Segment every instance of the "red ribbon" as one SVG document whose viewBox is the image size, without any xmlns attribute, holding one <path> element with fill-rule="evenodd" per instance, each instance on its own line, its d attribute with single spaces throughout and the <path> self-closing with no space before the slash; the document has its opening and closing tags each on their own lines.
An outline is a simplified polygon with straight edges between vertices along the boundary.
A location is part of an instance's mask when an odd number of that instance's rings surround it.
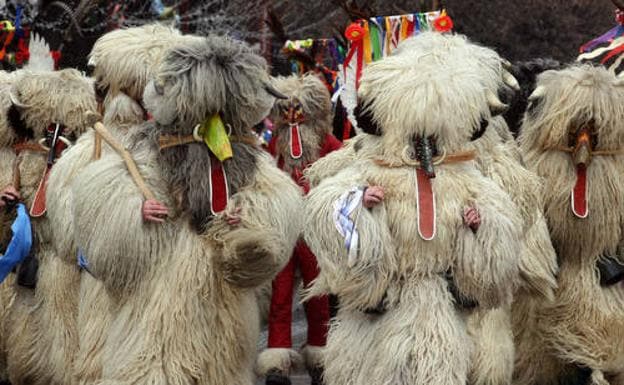
<svg viewBox="0 0 624 385">
<path fill-rule="evenodd" d="M 436 217 L 435 198 L 430 179 L 422 169 L 416 169 L 417 200 L 418 226 L 418 232 L 422 239 L 427 240 L 431 240 L 435 237 L 436 231 Z"/>
<path fill-rule="evenodd" d="M 414 30 L 415 24 L 413 19 L 409 20 L 408 18 L 407 27 L 407 36 L 410 37 L 414 34 Z"/>
<path fill-rule="evenodd" d="M 50 50 L 50 55 L 51 55 L 54 61 L 55 70 L 58 70 L 59 68 L 59 64 L 62 56 L 61 51 L 56 50 L 52 50 L 51 52 Z"/>
<path fill-rule="evenodd" d="M 359 89 L 359 84 L 363 67 L 364 45 L 363 47 L 364 39 L 364 29 L 360 24 L 356 23 L 352 23 L 345 31 L 345 35 L 351 42 L 351 47 L 344 63 L 345 72 L 348 67 L 355 54 L 357 53 L 356 82 L 356 89 Z"/>
<path fill-rule="evenodd" d="M 302 146 L 301 141 L 299 124 L 294 124 L 290 126 L 290 154 L 293 159 L 297 159 L 301 158 L 302 154 Z"/>
<path fill-rule="evenodd" d="M 586 218 L 588 215 L 587 188 L 587 170 L 585 165 L 581 164 L 577 166 L 577 179 L 575 184 L 572 190 L 571 198 L 572 210 L 575 216 L 582 219 Z"/>
<path fill-rule="evenodd" d="M 210 182 L 211 188 L 210 192 L 211 210 L 213 215 L 216 215 L 224 211 L 227 206 L 228 196 L 229 195 L 226 174 L 222 163 L 216 157 L 211 154 L 210 157 Z"/>
</svg>

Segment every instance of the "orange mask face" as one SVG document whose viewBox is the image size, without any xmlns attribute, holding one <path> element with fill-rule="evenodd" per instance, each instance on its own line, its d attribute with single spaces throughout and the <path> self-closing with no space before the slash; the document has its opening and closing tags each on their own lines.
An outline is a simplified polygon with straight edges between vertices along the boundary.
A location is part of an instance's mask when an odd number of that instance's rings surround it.
<svg viewBox="0 0 624 385">
<path fill-rule="evenodd" d="M 282 114 L 285 121 L 291 125 L 296 124 L 302 123 L 304 120 L 303 106 L 297 101 L 293 99 L 290 99 L 289 104 L 282 109 Z"/>
</svg>

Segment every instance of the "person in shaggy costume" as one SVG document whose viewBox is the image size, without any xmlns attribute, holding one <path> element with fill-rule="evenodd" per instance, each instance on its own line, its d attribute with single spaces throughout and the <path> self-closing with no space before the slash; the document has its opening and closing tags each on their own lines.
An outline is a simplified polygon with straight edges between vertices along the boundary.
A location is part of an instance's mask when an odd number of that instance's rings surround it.
<svg viewBox="0 0 624 385">
<path fill-rule="evenodd" d="M 330 96 L 323 82 L 315 75 L 310 74 L 303 76 L 278 77 L 274 82 L 275 87 L 289 98 L 285 100 L 277 101 L 272 111 L 271 117 L 274 124 L 274 135 L 269 145 L 269 151 L 277 159 L 278 167 L 290 174 L 305 193 L 309 192 L 309 185 L 303 177 L 304 170 L 320 158 L 341 147 L 341 142 L 332 135 L 332 117 Z M 315 256 L 301 239 L 297 244 L 289 262 L 273 281 L 268 324 L 268 348 L 258 356 L 258 370 L 260 375 L 266 376 L 266 385 L 290 384 L 289 375 L 293 365 L 301 361 L 298 353 L 292 349 L 292 339 L 291 332 L 293 293 L 295 289 L 295 275 L 297 268 L 301 273 L 304 287 L 309 287 L 318 275 L 318 267 Z M 314 385 L 322 384 L 322 348 L 325 344 L 329 322 L 329 304 L 327 295 L 308 299 L 304 304 L 308 328 L 306 345 L 303 350 L 304 361 Z"/>
<path fill-rule="evenodd" d="M 540 344 L 543 354 L 526 361 L 517 371 L 531 373 L 533 377 L 517 383 L 555 384 L 584 377 L 588 383 L 596 385 L 624 385 L 624 259 L 623 255 L 624 203 L 624 176 L 622 166 L 624 159 L 624 82 L 606 69 L 584 65 L 579 65 L 556 71 L 546 71 L 538 77 L 537 87 L 531 96 L 520 135 L 520 142 L 527 165 L 545 179 L 545 211 L 552 240 L 558 255 L 560 268 L 554 302 L 542 304 L 536 311 L 539 317 Z M 539 353 L 533 348 L 526 355 Z"/>
<path fill-rule="evenodd" d="M 463 148 L 475 152 L 475 164 L 481 173 L 492 180 L 507 193 L 520 210 L 523 221 L 523 231 L 521 247 L 516 254 L 520 264 L 521 283 L 514 296 L 514 308 L 525 298 L 551 298 L 555 283 L 556 260 L 541 208 L 540 191 L 541 186 L 539 178 L 522 165 L 518 149 L 504 120 L 499 116 L 507 108 L 497 95 L 511 94 L 517 87 L 517 82 L 507 71 L 508 64 L 490 49 L 476 45 L 460 35 L 444 35 L 436 33 L 424 33 L 405 42 L 399 48 L 399 52 L 409 50 L 426 55 L 444 57 L 447 63 L 453 61 L 482 82 L 491 112 L 490 116 L 483 116 L 476 131 Z M 516 329 L 522 332 L 527 328 L 531 329 L 533 325 L 519 322 L 512 327 L 510 312 L 512 307 L 511 299 L 497 308 L 489 309 L 479 307 L 477 303 L 456 298 L 460 310 L 467 315 L 468 332 L 474 343 L 469 378 L 469 384 L 496 384 L 505 385 L 511 383 L 515 358 L 514 335 Z M 366 119 L 361 119 L 362 126 L 370 134 L 361 134 L 349 142 L 344 149 L 333 153 L 320 160 L 305 172 L 313 187 L 348 166 L 363 153 L 361 149 L 370 136 L 379 134 L 374 125 L 367 124 Z"/>
<path fill-rule="evenodd" d="M 472 338 L 474 347 L 468 384 L 485 385 L 508 385 L 512 383 L 515 361 L 526 359 L 523 354 L 516 354 L 516 344 L 535 344 L 540 342 L 532 339 L 536 324 L 531 310 L 536 302 L 552 301 L 556 284 L 557 260 L 543 212 L 543 182 L 539 176 L 526 168 L 521 159 L 521 153 L 502 115 L 509 107 L 499 100 L 499 96 L 508 98 L 520 89 L 518 81 L 510 74 L 511 65 L 490 49 L 471 43 L 462 36 L 431 34 L 420 39 L 415 39 L 403 48 L 445 57 L 447 61 L 455 59 L 457 64 L 481 79 L 488 94 L 488 100 L 494 116 L 482 118 L 479 131 L 475 133 L 465 148 L 476 152 L 476 164 L 481 173 L 494 181 L 502 190 L 506 192 L 519 209 L 523 220 L 521 246 L 517 252 L 521 281 L 512 299 L 498 308 L 488 309 L 476 306 L 470 310 L 467 320 L 469 334 Z"/>
<path fill-rule="evenodd" d="M 11 126 L 8 114 L 12 105 L 10 98 L 10 89 L 13 83 L 14 73 L 0 71 L 0 256 L 4 253 L 11 239 L 12 233 L 10 229 L 15 216 L 13 204 L 20 199 L 19 191 L 14 189 L 13 165 L 16 157 L 14 147 L 18 136 Z M 11 302 L 15 299 L 14 281 L 14 274 L 9 274 L 0 285 L 0 322 L 6 319 Z M 4 329 L 0 327 L 0 384 L 8 379 L 6 360 L 6 353 Z"/>
<path fill-rule="evenodd" d="M 9 94 L 13 82 L 14 74 L 3 71 L 0 71 L 0 163 L 4 166 L 13 164 L 15 156 L 15 152 L 13 146 L 17 139 L 17 135 L 10 125 L 9 116 L 9 111 L 12 105 Z M 19 197 L 19 192 L 15 191 L 10 191 L 6 188 L 12 188 L 13 180 L 13 171 L 11 167 L 4 167 L 0 172 L 0 189 L 2 195 L 0 201 L 0 210 L 6 206 L 8 200 Z M 4 220 L 0 225 L 3 226 Z"/>
<path fill-rule="evenodd" d="M 15 190 L 13 172 L 13 164 L 16 156 L 14 146 L 17 141 L 17 134 L 11 125 L 9 117 L 9 112 L 12 106 L 10 95 L 10 90 L 12 86 L 15 73 L 0 71 L 0 164 L 2 167 L 0 170 L 0 256 L 9 243 L 11 234 L 10 228 L 13 217 L 10 213 L 10 208 L 14 202 L 20 199 L 19 191 Z"/>
<path fill-rule="evenodd" d="M 358 124 L 377 135 L 368 135 L 359 140 L 349 166 L 313 188 L 307 197 L 305 239 L 318 258 L 321 273 L 308 294 L 336 293 L 342 306 L 331 326 L 325 352 L 325 382 L 330 385 L 384 383 L 401 384 L 466 384 L 471 363 L 471 342 L 466 330 L 466 322 L 455 304 L 457 298 L 478 303 L 483 309 L 494 308 L 508 302 L 519 281 L 519 265 L 516 252 L 520 246 L 522 221 L 518 208 L 495 182 L 481 173 L 474 161 L 475 153 L 463 149 L 480 129 L 482 119 L 492 116 L 490 99 L 480 79 L 444 56 L 422 54 L 415 50 L 405 49 L 368 67 L 363 74 L 359 91 Z"/>
<path fill-rule="evenodd" d="M 145 221 L 143 197 L 120 157 L 113 153 L 106 154 L 80 172 L 72 183 L 74 226 L 77 243 L 87 260 L 90 273 L 102 282 L 107 292 L 118 298 L 103 344 L 101 376 L 93 382 L 100 384 L 254 384 L 253 370 L 259 326 L 254 288 L 272 279 L 286 265 L 301 229 L 301 193 L 290 177 L 275 167 L 273 159 L 260 148 L 250 129 L 268 115 L 278 93 L 271 86 L 265 61 L 246 45 L 223 37 L 210 36 L 177 43 L 169 49 L 144 93 L 143 104 L 154 120 L 135 127 L 126 143 L 151 191 L 168 209 L 157 217 L 162 224 Z"/>
<path fill-rule="evenodd" d="M 177 41 L 193 38 L 183 36 L 176 30 L 161 25 L 149 25 L 116 30 L 101 36 L 94 45 L 89 58 L 89 64 L 92 69 L 99 112 L 103 114 L 104 125 L 117 140 L 123 143 L 130 134 L 130 129 L 142 123 L 147 115 L 142 103 L 142 93 L 148 81 L 153 75 L 166 50 Z M 79 251 L 73 238 L 73 227 L 71 183 L 78 173 L 91 162 L 112 150 L 105 143 L 98 146 L 94 130 L 88 130 L 59 160 L 51 172 L 47 189 L 48 215 L 53 226 L 53 241 L 57 254 L 69 269 L 76 269 L 76 261 Z M 66 295 L 78 296 L 78 306 L 72 315 L 76 320 L 78 340 L 73 370 L 73 380 L 78 384 L 89 383 L 101 374 L 102 343 L 110 321 L 110 308 L 115 306 L 115 302 L 98 279 L 88 273 L 88 266 L 83 266 L 79 286 Z M 144 206 L 151 204 L 147 201 Z"/>
<path fill-rule="evenodd" d="M 17 138 L 14 148 L 17 155 L 12 164 L 2 166 L 3 170 L 12 170 L 12 191 L 19 193 L 13 197 L 26 205 L 29 212 L 33 231 L 33 246 L 30 254 L 19 266 L 15 289 L 15 297 L 8 305 L 2 324 L 7 356 L 8 372 L 11 384 L 65 384 L 70 382 L 71 364 L 77 343 L 73 314 L 77 305 L 75 291 L 79 278 L 79 273 L 75 264 L 67 265 L 56 256 L 56 251 L 52 244 L 52 225 L 46 213 L 47 203 L 45 192 L 50 171 L 56 166 L 56 160 L 62 157 L 65 151 L 88 126 L 88 116 L 96 107 L 92 81 L 75 70 L 68 69 L 56 72 L 23 70 L 18 73 L 9 92 L 12 105 L 8 114 L 11 126 Z"/>
</svg>

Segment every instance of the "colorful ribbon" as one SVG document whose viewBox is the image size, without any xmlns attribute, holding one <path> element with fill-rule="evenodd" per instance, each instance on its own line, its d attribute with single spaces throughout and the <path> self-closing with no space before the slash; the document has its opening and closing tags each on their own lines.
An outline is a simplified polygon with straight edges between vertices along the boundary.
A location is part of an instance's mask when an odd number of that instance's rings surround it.
<svg viewBox="0 0 624 385">
<path fill-rule="evenodd" d="M 581 46 L 579 50 L 580 54 L 577 61 L 592 61 L 604 65 L 609 66 L 609 70 L 615 72 L 619 72 L 620 67 L 624 60 L 624 13 L 618 9 L 616 12 L 616 21 L 618 25 L 602 35 Z"/>
</svg>

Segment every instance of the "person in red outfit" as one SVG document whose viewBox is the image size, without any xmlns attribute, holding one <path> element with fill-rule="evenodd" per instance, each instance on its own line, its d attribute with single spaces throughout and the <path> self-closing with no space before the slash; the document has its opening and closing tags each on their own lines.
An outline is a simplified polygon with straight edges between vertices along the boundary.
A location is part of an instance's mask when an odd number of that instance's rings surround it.
<svg viewBox="0 0 624 385">
<path fill-rule="evenodd" d="M 319 271 L 316 259 L 303 240 L 299 240 L 288 264 L 276 277 L 272 284 L 272 294 L 269 315 L 269 325 L 268 348 L 262 352 L 258 358 L 258 372 L 266 378 L 266 385 L 290 385 L 289 375 L 294 366 L 303 361 L 311 376 L 313 385 L 322 385 L 322 349 L 326 342 L 329 320 L 329 302 L 327 296 L 313 298 L 304 303 L 308 327 L 307 341 L 302 351 L 303 359 L 292 347 L 291 329 L 293 294 L 295 287 L 296 270 L 299 269 L 304 286 L 308 287 L 318 275 Z M 342 143 L 332 135 L 332 119 L 330 95 L 322 81 L 313 74 L 302 76 L 295 76 L 276 78 L 275 87 L 290 98 L 276 103 L 273 109 L 274 134 L 269 146 L 270 153 L 276 158 L 279 168 L 290 174 L 306 195 L 309 190 L 309 185 L 303 176 L 303 171 L 316 160 L 341 147 Z"/>
</svg>

